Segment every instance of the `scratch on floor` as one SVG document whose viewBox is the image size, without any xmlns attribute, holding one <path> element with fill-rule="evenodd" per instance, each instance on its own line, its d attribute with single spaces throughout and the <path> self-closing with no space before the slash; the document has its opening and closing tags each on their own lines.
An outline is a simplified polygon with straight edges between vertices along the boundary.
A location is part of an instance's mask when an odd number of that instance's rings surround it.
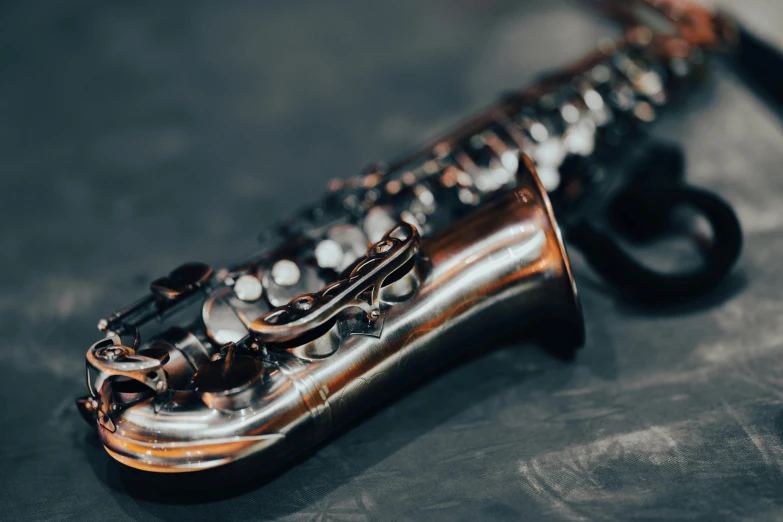
<svg viewBox="0 0 783 522">
<path fill-rule="evenodd" d="M 738 424 L 742 429 L 756 448 L 760 453 L 765 464 L 771 465 L 775 460 L 774 464 L 779 466 L 777 460 L 772 458 L 767 448 L 758 432 L 754 429 L 748 419 L 741 413 L 724 401 L 724 406 L 728 414 L 735 419 Z"/>
<path fill-rule="evenodd" d="M 536 464 L 533 460 L 530 464 L 523 462 L 520 466 L 519 471 L 522 476 L 537 495 L 539 500 L 543 505 L 547 505 L 558 512 L 558 514 L 570 520 L 574 520 L 579 521 L 588 519 L 576 511 L 565 501 L 558 495 L 543 484 L 539 472 L 536 468 Z"/>
</svg>

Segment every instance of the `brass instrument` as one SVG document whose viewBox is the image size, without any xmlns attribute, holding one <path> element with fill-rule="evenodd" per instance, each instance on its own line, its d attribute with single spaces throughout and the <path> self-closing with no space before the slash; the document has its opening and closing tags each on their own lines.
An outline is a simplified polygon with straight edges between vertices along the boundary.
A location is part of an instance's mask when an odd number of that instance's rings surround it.
<svg viewBox="0 0 783 522">
<path fill-rule="evenodd" d="M 151 283 L 149 295 L 98 323 L 105 336 L 87 351 L 88 396 L 78 401 L 83 416 L 96 425 L 102 442 L 112 457 L 132 467 L 155 472 L 195 471 L 222 465 L 253 455 L 270 468 L 322 439 L 355 416 L 448 360 L 486 349 L 488 332 L 519 333 L 567 351 L 579 348 L 585 339 L 577 292 L 554 211 L 567 220 L 579 247 L 589 252 L 581 216 L 594 198 L 596 183 L 572 162 L 574 158 L 601 163 L 671 102 L 671 94 L 698 75 L 706 51 L 722 43 L 696 41 L 682 47 L 680 35 L 656 35 L 637 27 L 568 70 L 509 96 L 453 132 L 391 165 L 375 165 L 358 177 L 331 183 L 326 197 L 266 234 L 261 252 L 232 268 L 217 270 L 200 263 L 188 263 Z M 144 343 L 141 331 L 156 320 L 165 326 Z M 730 253 L 715 278 L 723 277 L 735 260 L 739 245 Z M 735 221 L 727 224 L 736 241 Z"/>
</svg>

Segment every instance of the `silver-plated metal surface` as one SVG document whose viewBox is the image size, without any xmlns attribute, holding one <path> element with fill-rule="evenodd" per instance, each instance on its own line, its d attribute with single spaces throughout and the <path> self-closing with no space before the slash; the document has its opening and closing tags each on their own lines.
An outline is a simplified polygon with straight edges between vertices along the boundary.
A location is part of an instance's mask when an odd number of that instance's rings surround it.
<svg viewBox="0 0 783 522">
<path fill-rule="evenodd" d="M 86 357 L 88 368 L 88 389 L 93 397 L 98 396 L 105 382 L 114 377 L 123 377 L 137 381 L 153 390 L 160 392 L 168 388 L 167 376 L 162 367 L 162 362 L 158 359 L 136 354 L 135 350 L 122 345 L 119 336 L 112 335 L 95 343 L 88 351 Z M 89 371 L 90 367 L 98 372 L 98 376 L 92 381 L 89 377 Z"/>
<path fill-rule="evenodd" d="M 230 342 L 237 342 L 248 334 L 247 324 L 269 311 L 270 307 L 268 303 L 262 299 L 252 302 L 245 302 L 235 296 L 233 291 L 229 286 L 215 290 L 203 303 L 201 318 L 206 336 L 217 345 L 223 345 Z"/>
</svg>

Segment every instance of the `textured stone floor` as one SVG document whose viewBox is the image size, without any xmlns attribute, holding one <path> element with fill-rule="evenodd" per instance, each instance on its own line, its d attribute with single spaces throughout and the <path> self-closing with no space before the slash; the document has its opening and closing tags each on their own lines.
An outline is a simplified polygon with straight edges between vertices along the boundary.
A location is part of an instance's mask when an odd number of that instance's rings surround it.
<svg viewBox="0 0 783 522">
<path fill-rule="evenodd" d="M 704 90 L 658 124 L 655 133 L 686 146 L 690 180 L 721 192 L 737 209 L 746 233 L 746 249 L 734 276 L 716 295 L 696 305 L 659 314 L 628 308 L 603 291 L 585 266 L 575 259 L 587 324 L 588 344 L 574 362 L 562 362 L 532 346 L 505 346 L 438 376 L 357 424 L 270 481 L 231 488 L 216 482 L 210 494 L 165 493 L 157 484 L 112 462 L 77 415 L 71 400 L 83 392 L 83 353 L 96 338 L 95 319 L 141 295 L 148 281 L 189 258 L 219 265 L 253 252 L 255 234 L 296 206 L 318 198 L 329 178 L 350 175 L 371 160 L 391 158 L 541 72 L 578 57 L 615 29 L 562 1 L 248 2 L 135 2 L 123 4 L 77 0 L 61 3 L 5 2 L 0 13 L 0 303 L 0 520 L 445 520 L 770 520 L 783 518 L 783 278 L 779 256 L 783 256 L 783 126 L 725 68 L 717 67 Z M 782 46 L 783 3 L 776 0 L 727 1 L 749 24 Z"/>
</svg>

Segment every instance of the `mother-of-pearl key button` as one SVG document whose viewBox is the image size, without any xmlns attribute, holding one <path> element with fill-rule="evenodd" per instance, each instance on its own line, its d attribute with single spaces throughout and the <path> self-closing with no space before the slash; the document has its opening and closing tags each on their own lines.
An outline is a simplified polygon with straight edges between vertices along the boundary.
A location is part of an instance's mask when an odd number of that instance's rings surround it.
<svg viewBox="0 0 783 522">
<path fill-rule="evenodd" d="M 285 287 L 296 285 L 299 282 L 301 274 L 300 270 L 296 263 L 287 259 L 278 260 L 273 266 L 271 272 L 273 281 L 278 285 Z"/>
<path fill-rule="evenodd" d="M 339 269 L 345 255 L 343 249 L 339 243 L 331 239 L 324 239 L 316 245 L 314 252 L 318 265 L 323 268 Z"/>
<path fill-rule="evenodd" d="M 249 274 L 239 276 L 234 285 L 234 291 L 237 297 L 243 301 L 250 302 L 258 300 L 261 296 L 263 292 L 263 287 L 261 282 L 256 276 Z"/>
</svg>

